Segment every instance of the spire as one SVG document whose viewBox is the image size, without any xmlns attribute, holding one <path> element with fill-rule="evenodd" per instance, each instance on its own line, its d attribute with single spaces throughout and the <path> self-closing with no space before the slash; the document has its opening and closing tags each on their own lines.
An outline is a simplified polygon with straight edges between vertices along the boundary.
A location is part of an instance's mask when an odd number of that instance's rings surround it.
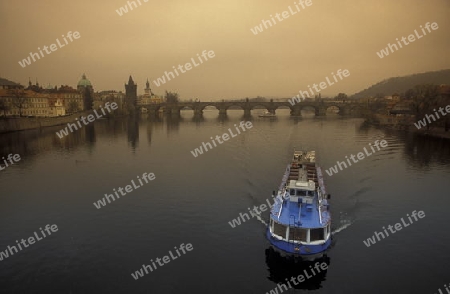
<svg viewBox="0 0 450 294">
<path fill-rule="evenodd" d="M 131 75 L 130 75 L 129 79 L 128 84 L 134 84 L 134 82 Z"/>
<path fill-rule="evenodd" d="M 83 72 L 82 79 L 86 79 L 86 77 L 85 72 L 84 74 Z"/>
<path fill-rule="evenodd" d="M 32 85 L 31 78 L 29 76 L 29 84 L 28 82 L 30 88 Z"/>
<path fill-rule="evenodd" d="M 150 87 L 149 82 L 147 77 L 146 88 L 146 89 L 150 89 Z"/>
</svg>

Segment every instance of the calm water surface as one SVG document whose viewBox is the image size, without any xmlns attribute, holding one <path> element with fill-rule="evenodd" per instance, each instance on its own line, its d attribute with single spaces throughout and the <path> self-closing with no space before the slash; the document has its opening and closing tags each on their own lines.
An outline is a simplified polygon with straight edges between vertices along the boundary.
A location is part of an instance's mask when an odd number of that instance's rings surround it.
<svg viewBox="0 0 450 294">
<path fill-rule="evenodd" d="M 264 203 L 278 186 L 294 147 L 316 150 L 320 165 L 325 169 L 348 156 L 358 153 L 375 140 L 386 139 L 387 147 L 335 175 L 324 177 L 328 192 L 332 194 L 331 210 L 333 215 L 334 245 L 323 262 L 329 264 L 329 270 L 283 293 L 435 293 L 450 281 L 450 232 L 448 228 L 450 200 L 450 142 L 386 131 L 364 126 L 361 119 L 334 116 L 318 119 L 313 117 L 291 118 L 287 111 L 279 111 L 276 119 L 252 117 L 253 128 L 196 158 L 189 152 L 213 136 L 220 135 L 244 119 L 241 111 L 230 111 L 226 118 L 219 118 L 216 111 L 205 111 L 203 119 L 194 119 L 191 112 L 182 112 L 182 118 L 102 120 L 61 140 L 54 134 L 60 127 L 0 135 L 0 157 L 13 153 L 21 154 L 22 161 L 0 172 L 0 251 L 16 244 L 15 240 L 26 239 L 48 224 L 56 224 L 60 230 L 0 262 L 0 293 L 265 293 L 303 271 L 304 265 L 291 263 L 278 257 L 269 250 L 264 236 L 265 226 L 255 218 L 234 229 L 227 223 L 249 208 Z M 426 217 L 368 248 L 362 242 L 385 226 L 394 225 L 414 210 L 424 210 Z M 130 275 L 152 260 L 163 256 L 182 243 L 191 243 L 195 249 L 135 281 Z M 100 209 L 96 209 L 93 203 L 115 188 L 123 187 L 146 172 L 155 174 L 156 179 Z M 263 212 L 262 221 L 268 220 L 268 212 Z"/>
</svg>

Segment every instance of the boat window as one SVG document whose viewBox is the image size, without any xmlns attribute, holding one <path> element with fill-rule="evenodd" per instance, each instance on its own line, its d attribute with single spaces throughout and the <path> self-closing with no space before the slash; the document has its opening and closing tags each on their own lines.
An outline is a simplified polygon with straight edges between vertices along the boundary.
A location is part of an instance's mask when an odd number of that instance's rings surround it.
<svg viewBox="0 0 450 294">
<path fill-rule="evenodd" d="M 311 229 L 310 234 L 310 241 L 315 241 L 324 240 L 324 228 L 318 228 L 316 229 Z"/>
<path fill-rule="evenodd" d="M 294 227 L 290 227 L 289 234 L 289 240 L 301 241 L 306 242 L 307 240 L 307 229 L 298 228 Z"/>
<path fill-rule="evenodd" d="M 294 189 L 290 189 L 290 195 L 295 196 L 296 190 Z"/>
<path fill-rule="evenodd" d="M 297 196 L 307 196 L 307 191 L 301 190 L 297 190 Z"/>
<path fill-rule="evenodd" d="M 286 229 L 287 227 L 276 222 L 274 222 L 274 226 L 273 233 L 283 238 L 285 238 L 286 234 Z"/>
</svg>

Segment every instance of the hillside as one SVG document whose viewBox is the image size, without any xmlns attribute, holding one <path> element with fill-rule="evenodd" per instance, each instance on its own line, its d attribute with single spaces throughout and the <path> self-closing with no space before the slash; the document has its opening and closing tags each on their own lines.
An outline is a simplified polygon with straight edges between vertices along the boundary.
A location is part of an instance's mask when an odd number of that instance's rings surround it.
<svg viewBox="0 0 450 294">
<path fill-rule="evenodd" d="M 370 87 L 351 96 L 351 98 L 355 98 L 357 99 L 361 98 L 374 97 L 378 94 L 381 93 L 385 95 L 391 95 L 394 93 L 403 93 L 407 90 L 419 84 L 450 84 L 450 69 L 445 70 L 437 71 L 416 74 L 400 77 L 395 77 L 384 80 Z"/>
</svg>

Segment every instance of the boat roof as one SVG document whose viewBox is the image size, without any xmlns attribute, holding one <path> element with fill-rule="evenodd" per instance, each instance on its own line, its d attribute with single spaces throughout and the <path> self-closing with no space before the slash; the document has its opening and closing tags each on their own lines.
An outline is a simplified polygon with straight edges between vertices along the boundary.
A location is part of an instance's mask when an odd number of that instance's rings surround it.
<svg viewBox="0 0 450 294">
<path fill-rule="evenodd" d="M 313 190 L 322 183 L 319 182 L 319 173 L 321 177 L 321 172 L 316 165 L 316 160 L 315 151 L 304 151 L 296 150 L 294 152 L 292 160 L 288 168 L 289 169 L 289 173 L 286 179 L 288 184 L 289 188 L 301 188 L 307 190 Z M 309 184 L 311 181 L 315 184 L 313 187 Z"/>
<path fill-rule="evenodd" d="M 327 209 L 321 212 L 322 220 L 322 224 L 320 221 L 318 210 L 317 200 L 310 204 L 306 204 L 298 205 L 298 203 L 289 201 L 289 194 L 287 191 L 285 195 L 287 199 L 283 201 L 276 201 L 272 208 L 271 216 L 275 221 L 284 225 L 288 225 L 297 227 L 310 228 L 319 228 L 324 226 L 330 219 L 330 215 Z M 281 213 L 278 217 L 278 215 L 281 207 Z"/>
<path fill-rule="evenodd" d="M 315 186 L 316 188 L 315 182 L 311 180 L 307 181 L 299 180 L 298 181 L 294 180 L 290 180 L 289 183 L 288 188 L 293 188 L 300 189 L 308 191 L 315 191 Z"/>
</svg>

